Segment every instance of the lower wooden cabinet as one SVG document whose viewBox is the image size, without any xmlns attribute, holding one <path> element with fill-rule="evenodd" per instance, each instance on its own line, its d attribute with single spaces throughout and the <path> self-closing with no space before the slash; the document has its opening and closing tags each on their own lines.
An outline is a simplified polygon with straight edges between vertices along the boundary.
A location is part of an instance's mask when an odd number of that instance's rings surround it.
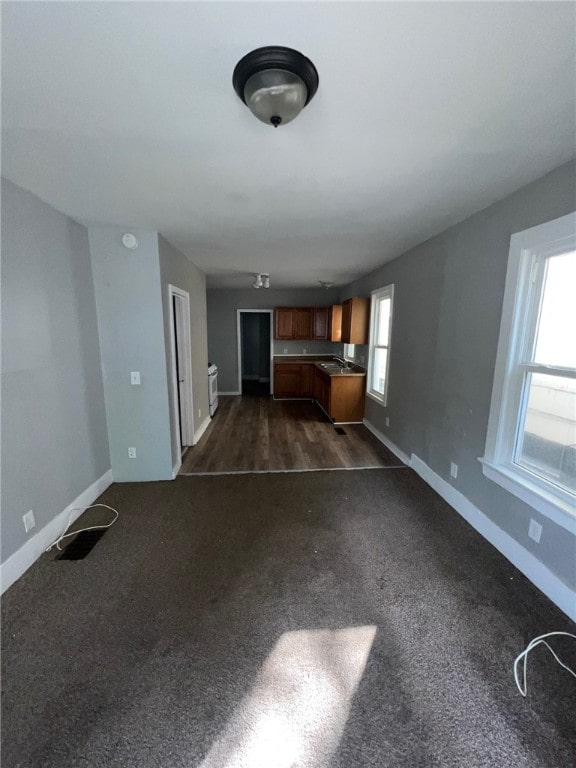
<svg viewBox="0 0 576 768">
<path fill-rule="evenodd" d="M 295 363 L 275 362 L 274 367 L 274 397 L 280 399 L 314 399 L 334 422 L 361 422 L 364 415 L 364 393 L 366 378 L 362 376 L 330 375 L 311 363 L 293 362 Z"/>
<path fill-rule="evenodd" d="M 313 398 L 313 379 L 314 363 L 274 363 L 274 396 L 277 398 Z"/>
<path fill-rule="evenodd" d="M 349 422 L 361 422 L 364 416 L 364 389 L 366 380 L 364 376 L 329 375 L 315 367 L 314 398 L 329 417 L 336 423 Z"/>
</svg>

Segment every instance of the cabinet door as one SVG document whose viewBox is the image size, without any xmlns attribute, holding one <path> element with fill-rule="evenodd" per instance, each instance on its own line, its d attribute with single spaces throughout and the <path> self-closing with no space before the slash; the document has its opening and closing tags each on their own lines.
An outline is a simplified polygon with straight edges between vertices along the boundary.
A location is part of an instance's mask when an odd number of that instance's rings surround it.
<svg viewBox="0 0 576 768">
<path fill-rule="evenodd" d="M 293 338 L 300 339 L 312 339 L 313 312 L 312 308 L 296 308 L 293 310 L 295 317 L 295 332 Z"/>
<path fill-rule="evenodd" d="M 328 307 L 318 307 L 313 309 L 314 323 L 314 339 L 319 340 L 326 340 L 328 337 Z"/>
<path fill-rule="evenodd" d="M 284 307 L 280 307 L 275 309 L 275 339 L 293 339 L 295 334 L 294 311 L 292 308 Z"/>
<path fill-rule="evenodd" d="M 277 364 L 274 368 L 274 396 L 278 398 L 287 397 L 293 398 L 299 396 L 300 390 L 301 366 L 297 364 Z"/>
<path fill-rule="evenodd" d="M 342 305 L 334 305 L 329 308 L 328 327 L 328 337 L 331 342 L 342 342 Z"/>
<path fill-rule="evenodd" d="M 365 298 L 355 297 L 345 301 L 342 306 L 342 342 L 352 344 L 368 344 L 369 300 Z"/>
<path fill-rule="evenodd" d="M 315 369 L 313 363 L 302 363 L 300 366 L 301 373 L 300 374 L 300 395 L 303 397 L 313 397 L 314 384 L 313 375 Z"/>
</svg>

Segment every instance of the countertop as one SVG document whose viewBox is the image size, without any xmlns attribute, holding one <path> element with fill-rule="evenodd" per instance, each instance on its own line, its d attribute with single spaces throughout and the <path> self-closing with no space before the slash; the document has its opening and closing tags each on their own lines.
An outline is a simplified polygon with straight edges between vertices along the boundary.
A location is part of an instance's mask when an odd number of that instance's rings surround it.
<svg viewBox="0 0 576 768">
<path fill-rule="evenodd" d="M 334 355 L 276 355 L 272 358 L 274 363 L 305 363 L 314 365 L 327 376 L 332 377 L 366 377 L 366 370 L 355 364 L 349 363 L 350 367 L 345 373 L 341 373 L 341 369 L 332 370 L 323 368 L 321 365 L 322 362 L 330 362 L 334 360 Z"/>
</svg>

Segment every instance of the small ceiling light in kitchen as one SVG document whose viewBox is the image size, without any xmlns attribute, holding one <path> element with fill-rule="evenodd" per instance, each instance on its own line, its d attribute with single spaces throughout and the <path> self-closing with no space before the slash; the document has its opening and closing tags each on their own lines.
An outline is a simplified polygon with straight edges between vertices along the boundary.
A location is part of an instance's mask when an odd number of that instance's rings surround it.
<svg viewBox="0 0 576 768">
<path fill-rule="evenodd" d="M 292 121 L 311 100 L 315 94 L 319 83 L 318 73 L 313 63 L 298 51 L 283 46 L 269 46 L 256 49 L 242 58 L 235 67 L 233 75 L 233 85 L 237 94 L 259 120 L 277 127 Z"/>
<path fill-rule="evenodd" d="M 327 290 L 333 286 L 334 285 L 333 281 L 319 281 L 320 285 L 325 289 Z"/>
<path fill-rule="evenodd" d="M 270 288 L 270 280 L 268 274 L 261 273 L 255 275 L 255 280 L 252 284 L 252 287 L 256 289 L 265 288 Z"/>
</svg>

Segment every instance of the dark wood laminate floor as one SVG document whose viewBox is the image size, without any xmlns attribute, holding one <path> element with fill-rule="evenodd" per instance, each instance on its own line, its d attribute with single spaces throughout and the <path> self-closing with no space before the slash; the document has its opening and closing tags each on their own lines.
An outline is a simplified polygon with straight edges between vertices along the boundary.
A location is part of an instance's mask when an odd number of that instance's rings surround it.
<svg viewBox="0 0 576 768">
<path fill-rule="evenodd" d="M 198 444 L 188 450 L 184 457 L 180 474 L 256 471 L 274 471 L 320 469 L 339 469 L 397 466 L 402 463 L 389 451 L 362 425 L 345 425 L 345 435 L 340 435 L 317 405 L 308 401 L 278 401 L 265 397 L 229 397 L 219 397 L 219 407 L 208 429 Z"/>
</svg>

